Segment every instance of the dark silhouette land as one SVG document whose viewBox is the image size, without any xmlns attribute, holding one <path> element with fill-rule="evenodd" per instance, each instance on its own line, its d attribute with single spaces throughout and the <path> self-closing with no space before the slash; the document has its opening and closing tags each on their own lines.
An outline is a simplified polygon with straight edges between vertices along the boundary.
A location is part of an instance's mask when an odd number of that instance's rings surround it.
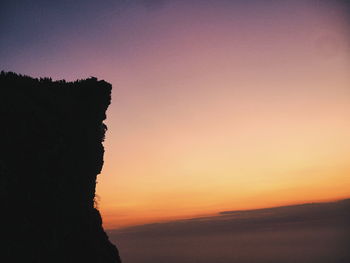
<svg viewBox="0 0 350 263">
<path fill-rule="evenodd" d="M 111 98 L 111 87 L 109 83 L 92 78 L 73 82 L 53 81 L 47 78 L 37 79 L 12 73 L 1 72 L 0 77 L 0 197 L 2 202 L 0 231 L 2 243 L 0 251 L 0 263 L 20 262 L 47 263 L 51 262 L 114 263 L 120 262 L 118 251 L 108 238 L 102 227 L 102 220 L 99 212 L 94 205 L 96 178 L 102 169 L 104 149 L 102 144 L 106 128 L 102 121 L 106 118 L 105 113 Z"/>
<path fill-rule="evenodd" d="M 117 248 L 111 243 L 102 227 L 102 219 L 95 205 L 95 195 L 96 177 L 102 169 L 104 149 L 102 144 L 106 129 L 103 121 L 106 117 L 105 113 L 111 99 L 111 87 L 109 83 L 92 78 L 73 82 L 53 81 L 47 78 L 37 79 L 12 73 L 0 72 L 0 197 L 2 201 L 0 231 L 2 244 L 0 248 L 0 262 L 61 263 L 81 262 L 86 263 L 121 263 Z M 153 224 L 108 231 L 111 238 L 121 248 L 123 259 L 127 263 L 234 263 L 350 263 L 350 199 L 336 202 L 307 204 L 243 211 L 224 211 L 215 216 Z"/>
</svg>

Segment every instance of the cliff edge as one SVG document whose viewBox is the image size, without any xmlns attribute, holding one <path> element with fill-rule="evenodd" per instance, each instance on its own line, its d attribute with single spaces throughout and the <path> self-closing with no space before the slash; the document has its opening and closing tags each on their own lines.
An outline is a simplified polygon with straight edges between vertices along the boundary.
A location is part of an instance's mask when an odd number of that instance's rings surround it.
<svg viewBox="0 0 350 263">
<path fill-rule="evenodd" d="M 96 177 L 102 169 L 104 149 L 102 144 L 106 128 L 102 121 L 106 118 L 105 112 L 111 101 L 111 87 L 109 83 L 92 78 L 73 82 L 53 81 L 49 78 L 37 79 L 12 73 L 0 72 L 0 198 L 2 202 L 1 224 L 0 224 L 2 244 L 0 255 L 0 262 L 50 262 L 115 263 L 120 262 L 118 250 L 109 240 L 102 227 L 102 220 L 99 212 L 94 205 Z"/>
</svg>

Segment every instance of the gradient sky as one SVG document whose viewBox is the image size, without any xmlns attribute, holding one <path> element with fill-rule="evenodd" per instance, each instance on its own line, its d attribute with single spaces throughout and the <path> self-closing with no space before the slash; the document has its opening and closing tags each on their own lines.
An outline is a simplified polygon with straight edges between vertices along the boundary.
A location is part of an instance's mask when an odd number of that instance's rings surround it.
<svg viewBox="0 0 350 263">
<path fill-rule="evenodd" d="M 105 164 L 102 174 L 98 178 L 97 193 L 100 198 L 99 205 L 107 228 L 209 214 L 224 210 L 245 209 L 350 197 L 350 52 L 349 17 L 345 16 L 349 8 L 340 1 L 310 0 L 300 1 L 249 1 L 207 0 L 169 1 L 165 0 L 141 1 L 23 1 L 4 2 L 0 12 L 0 69 L 38 77 L 42 76 L 70 80 L 95 76 L 112 83 L 114 89 L 106 123 L 109 128 L 105 143 Z"/>
</svg>

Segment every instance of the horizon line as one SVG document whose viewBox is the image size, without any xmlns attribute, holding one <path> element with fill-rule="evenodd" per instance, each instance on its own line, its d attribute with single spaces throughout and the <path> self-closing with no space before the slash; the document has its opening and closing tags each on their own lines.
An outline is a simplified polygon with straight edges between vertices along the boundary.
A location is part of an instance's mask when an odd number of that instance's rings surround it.
<svg viewBox="0 0 350 263">
<path fill-rule="evenodd" d="M 327 204 L 350 201 L 350 194 L 349 196 L 340 198 L 327 199 L 317 201 L 313 201 L 298 203 L 291 203 L 283 205 L 270 206 L 258 208 L 251 209 L 231 210 L 221 211 L 212 213 L 208 213 L 207 216 L 202 215 L 187 217 L 180 218 L 176 219 L 167 219 L 148 223 L 142 224 L 137 224 L 133 225 L 110 228 L 105 227 L 105 230 L 108 231 L 123 230 L 135 228 L 160 224 L 175 223 L 175 222 L 188 221 L 194 220 L 211 218 L 234 214 L 235 213 L 244 212 L 261 211 L 259 210 L 275 209 L 287 207 L 292 207 L 309 205 L 322 204 Z"/>
</svg>

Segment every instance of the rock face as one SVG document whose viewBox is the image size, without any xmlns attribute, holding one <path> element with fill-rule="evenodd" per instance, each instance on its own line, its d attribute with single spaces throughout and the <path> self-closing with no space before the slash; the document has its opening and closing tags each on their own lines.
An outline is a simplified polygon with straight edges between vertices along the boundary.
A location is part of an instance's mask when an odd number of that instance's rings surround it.
<svg viewBox="0 0 350 263">
<path fill-rule="evenodd" d="M 94 205 L 96 178 L 102 169 L 104 149 L 102 144 L 106 128 L 102 121 L 106 118 L 105 112 L 110 103 L 111 84 L 91 78 L 74 82 L 56 81 L 49 79 L 36 79 L 11 73 L 0 72 L 0 197 L 2 204 L 0 225 L 2 244 L 0 251 L 0 262 L 71 262 L 94 263 L 98 262 L 115 263 L 120 262 L 118 251 L 108 238 L 102 227 L 102 220 L 99 212 Z"/>
</svg>

